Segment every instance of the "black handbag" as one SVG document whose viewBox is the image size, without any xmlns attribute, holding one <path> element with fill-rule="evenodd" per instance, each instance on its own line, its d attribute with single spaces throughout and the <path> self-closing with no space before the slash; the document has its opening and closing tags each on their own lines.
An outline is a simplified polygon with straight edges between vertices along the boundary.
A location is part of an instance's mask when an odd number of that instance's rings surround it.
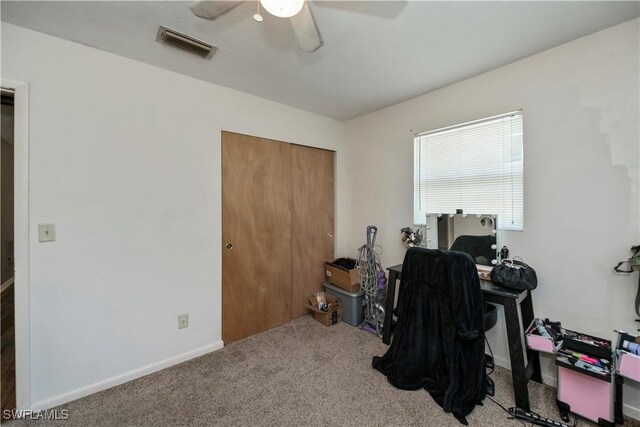
<svg viewBox="0 0 640 427">
<path fill-rule="evenodd" d="M 498 265 L 493 268 L 490 274 L 491 280 L 497 285 L 510 289 L 521 291 L 528 290 L 534 290 L 537 286 L 537 276 L 535 270 L 524 262 L 513 259 L 505 259 Z"/>
</svg>

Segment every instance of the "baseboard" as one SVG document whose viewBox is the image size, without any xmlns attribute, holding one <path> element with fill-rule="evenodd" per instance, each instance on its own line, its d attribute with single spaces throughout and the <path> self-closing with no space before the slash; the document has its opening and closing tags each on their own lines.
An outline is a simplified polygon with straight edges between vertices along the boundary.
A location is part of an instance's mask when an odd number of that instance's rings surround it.
<svg viewBox="0 0 640 427">
<path fill-rule="evenodd" d="M 546 373 L 542 373 L 541 376 L 542 376 L 543 384 L 549 385 L 550 386 L 554 388 L 557 388 L 557 377 Z"/>
<path fill-rule="evenodd" d="M 632 418 L 636 420 L 640 420 L 640 408 L 634 407 L 628 404 L 623 404 L 623 414 L 628 417 Z"/>
<path fill-rule="evenodd" d="M 495 364 L 499 366 L 508 370 L 512 370 L 511 369 L 509 360 L 501 356 L 496 355 L 494 354 L 493 356 Z"/>
<path fill-rule="evenodd" d="M 31 409 L 35 411 L 49 409 L 57 406 L 98 392 L 139 378 L 208 353 L 222 349 L 225 346 L 221 340 L 212 344 L 198 348 L 188 352 L 154 363 L 148 365 L 102 381 L 47 399 L 41 401 L 33 404 Z"/>
</svg>

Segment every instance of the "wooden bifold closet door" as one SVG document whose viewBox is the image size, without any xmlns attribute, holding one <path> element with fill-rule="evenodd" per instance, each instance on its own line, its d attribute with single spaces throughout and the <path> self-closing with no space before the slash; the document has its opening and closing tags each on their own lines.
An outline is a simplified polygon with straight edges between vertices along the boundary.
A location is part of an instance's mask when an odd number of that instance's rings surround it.
<svg viewBox="0 0 640 427">
<path fill-rule="evenodd" d="M 333 152 L 229 132 L 222 132 L 222 336 L 226 344 L 285 323 L 307 312 L 304 306 L 307 295 L 321 289 L 324 278 L 324 261 L 333 258 L 333 219 L 334 203 Z"/>
<path fill-rule="evenodd" d="M 291 169 L 292 177 L 292 241 L 292 302 L 291 309 L 292 319 L 310 312 L 304 306 L 309 295 L 322 289 L 321 285 L 325 279 L 325 271 L 324 262 L 333 259 L 334 251 L 334 152 L 325 150 L 293 145 Z"/>
</svg>

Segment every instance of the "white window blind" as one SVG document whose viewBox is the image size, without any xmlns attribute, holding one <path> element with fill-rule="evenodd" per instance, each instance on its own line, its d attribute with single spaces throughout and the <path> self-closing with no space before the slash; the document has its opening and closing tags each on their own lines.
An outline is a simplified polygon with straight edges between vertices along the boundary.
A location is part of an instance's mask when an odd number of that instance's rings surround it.
<svg viewBox="0 0 640 427">
<path fill-rule="evenodd" d="M 417 135 L 414 141 L 414 224 L 425 224 L 425 213 L 455 213 L 457 209 L 463 209 L 466 214 L 498 214 L 498 228 L 509 230 L 523 230 L 523 118 L 521 110 L 497 116 Z"/>
</svg>

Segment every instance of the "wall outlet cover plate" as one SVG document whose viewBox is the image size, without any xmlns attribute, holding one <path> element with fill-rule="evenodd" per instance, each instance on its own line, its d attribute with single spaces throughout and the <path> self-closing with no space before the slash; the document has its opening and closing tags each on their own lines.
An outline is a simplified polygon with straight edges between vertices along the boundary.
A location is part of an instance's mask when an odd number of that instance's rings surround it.
<svg viewBox="0 0 640 427">
<path fill-rule="evenodd" d="M 183 314 L 178 316 L 178 329 L 188 328 L 189 322 L 188 314 Z"/>
<path fill-rule="evenodd" d="M 52 242 L 56 240 L 55 229 L 55 224 L 38 224 L 38 234 L 39 242 Z"/>
</svg>

